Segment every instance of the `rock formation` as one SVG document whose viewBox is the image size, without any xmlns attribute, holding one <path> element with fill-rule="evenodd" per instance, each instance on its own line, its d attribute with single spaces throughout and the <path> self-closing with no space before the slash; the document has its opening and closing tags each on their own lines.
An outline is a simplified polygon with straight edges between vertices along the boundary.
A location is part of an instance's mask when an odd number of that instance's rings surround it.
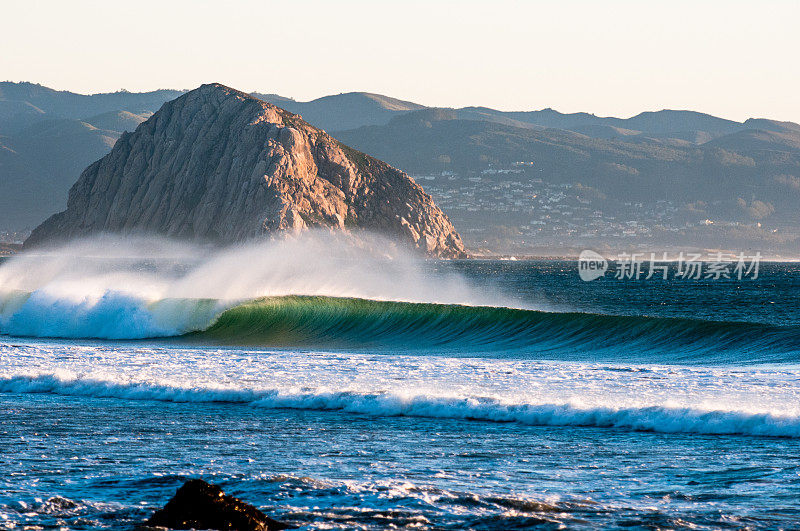
<svg viewBox="0 0 800 531">
<path fill-rule="evenodd" d="M 145 524 L 145 526 L 174 529 L 200 529 L 250 531 L 269 531 L 287 529 L 292 527 L 272 519 L 255 507 L 231 496 L 225 494 L 219 487 L 198 479 L 194 479 L 186 482 L 162 509 L 158 510 Z"/>
<path fill-rule="evenodd" d="M 300 231 L 308 228 L 363 229 L 390 235 L 429 254 L 442 257 L 464 257 L 465 248 L 449 220 L 418 185 L 403 172 L 344 145 L 321 130 L 308 125 L 301 117 L 223 85 L 208 83 L 169 102 L 133 132 L 123 134 L 110 153 L 87 168 L 70 191 L 67 210 L 49 218 L 33 232 L 26 245 L 87 235 L 96 232 L 147 233 L 227 243 L 261 237 L 277 231 Z"/>
</svg>

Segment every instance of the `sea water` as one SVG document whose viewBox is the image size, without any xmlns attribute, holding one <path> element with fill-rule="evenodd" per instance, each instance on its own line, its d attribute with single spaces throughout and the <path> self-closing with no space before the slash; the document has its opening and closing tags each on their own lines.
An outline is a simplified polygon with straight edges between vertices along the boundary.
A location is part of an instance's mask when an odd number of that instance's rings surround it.
<svg viewBox="0 0 800 531">
<path fill-rule="evenodd" d="M 200 477 L 294 525 L 314 529 L 382 529 L 393 526 L 427 529 L 600 528 L 796 528 L 800 519 L 800 309 L 800 264 L 762 264 L 758 279 L 580 280 L 575 261 L 401 262 L 403 272 L 385 281 L 336 254 L 340 274 L 321 275 L 315 268 L 258 263 L 256 276 L 229 253 L 215 257 L 184 256 L 169 265 L 101 259 L 77 252 L 72 263 L 62 253 L 0 264 L 0 280 L 6 289 L 0 312 L 0 473 L 0 528 L 133 528 L 167 500 L 187 478 Z M 228 262 L 239 264 L 239 278 L 217 287 Z M 250 258 L 275 253 L 275 249 L 237 250 Z M 396 267 L 396 257 L 368 267 Z"/>
</svg>

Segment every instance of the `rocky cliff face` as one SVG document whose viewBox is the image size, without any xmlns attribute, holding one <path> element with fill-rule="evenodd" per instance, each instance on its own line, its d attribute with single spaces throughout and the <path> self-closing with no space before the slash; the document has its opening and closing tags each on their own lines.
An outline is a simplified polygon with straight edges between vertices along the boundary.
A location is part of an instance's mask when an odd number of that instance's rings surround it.
<svg viewBox="0 0 800 531">
<path fill-rule="evenodd" d="M 261 237 L 277 231 L 301 231 L 308 228 L 325 227 L 342 230 L 365 229 L 393 236 L 431 255 L 443 257 L 463 257 L 466 250 L 451 223 L 420 186 L 402 172 L 382 162 L 350 148 L 303 121 L 301 117 L 223 85 L 209 83 L 166 104 L 131 134 L 123 134 L 110 153 L 87 168 L 70 191 L 67 210 L 55 215 L 36 228 L 25 246 L 100 232 L 155 233 L 174 237 L 231 242 Z"/>
</svg>

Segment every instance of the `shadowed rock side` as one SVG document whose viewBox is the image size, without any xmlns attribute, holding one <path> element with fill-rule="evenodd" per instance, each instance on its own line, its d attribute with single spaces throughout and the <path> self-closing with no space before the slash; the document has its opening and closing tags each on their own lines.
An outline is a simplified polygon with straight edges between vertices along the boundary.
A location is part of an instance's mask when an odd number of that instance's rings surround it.
<svg viewBox="0 0 800 531">
<path fill-rule="evenodd" d="M 166 104 L 131 134 L 123 134 L 109 154 L 87 168 L 70 191 L 67 210 L 55 215 L 36 228 L 25 246 L 51 240 L 61 240 L 97 232 L 154 233 L 183 238 L 229 242 L 261 237 L 276 231 L 298 231 L 315 227 L 370 230 L 393 236 L 431 255 L 443 257 L 463 257 L 466 250 L 451 223 L 430 198 L 410 177 L 389 165 L 346 146 L 287 111 L 220 84 L 204 85 Z"/>
<path fill-rule="evenodd" d="M 174 529 L 200 529 L 250 531 L 270 531 L 292 528 L 288 525 L 272 519 L 253 506 L 224 493 L 219 487 L 198 479 L 186 482 L 166 505 L 155 513 L 145 524 L 147 526 Z"/>
</svg>

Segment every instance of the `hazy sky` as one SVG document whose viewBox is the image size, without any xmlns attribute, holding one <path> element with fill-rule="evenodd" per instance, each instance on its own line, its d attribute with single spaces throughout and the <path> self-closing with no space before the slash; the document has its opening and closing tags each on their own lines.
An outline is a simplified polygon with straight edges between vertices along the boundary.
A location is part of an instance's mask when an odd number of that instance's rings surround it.
<svg viewBox="0 0 800 531">
<path fill-rule="evenodd" d="M 603 115 L 629 116 L 644 110 L 691 109 L 740 120 L 753 116 L 800 121 L 800 1 L 513 1 L 509 0 L 415 1 L 278 1 L 60 1 L 4 0 L 0 6 L 0 79 L 34 81 L 55 88 L 87 93 L 125 89 L 139 91 L 160 88 L 193 88 L 204 82 L 218 81 L 245 91 L 271 92 L 306 100 L 328 94 L 351 91 L 377 92 L 430 105 L 452 106 L 481 105 L 508 110 L 528 110 L 552 107 L 565 112 L 585 111 Z"/>
</svg>

